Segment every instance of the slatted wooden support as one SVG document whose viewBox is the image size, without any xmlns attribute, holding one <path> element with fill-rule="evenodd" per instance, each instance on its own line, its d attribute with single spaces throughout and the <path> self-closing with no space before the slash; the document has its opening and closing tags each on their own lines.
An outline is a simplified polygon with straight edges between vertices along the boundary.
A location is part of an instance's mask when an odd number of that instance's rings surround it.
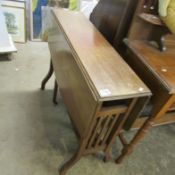
<svg viewBox="0 0 175 175">
<path fill-rule="evenodd" d="M 93 129 L 92 131 L 88 142 L 87 149 L 95 148 L 99 146 L 106 145 L 107 143 L 107 141 L 116 123 L 118 118 L 121 113 L 114 113 L 114 114 L 103 116 L 101 116 L 97 117 L 96 122 L 95 121 Z"/>
<path fill-rule="evenodd" d="M 48 41 L 51 54 L 54 72 L 59 86 L 59 89 L 73 125 L 80 137 L 78 150 L 72 158 L 63 165 L 59 171 L 61 175 L 65 175 L 66 173 L 83 155 L 100 151 L 104 151 L 105 155 L 108 149 L 111 149 L 112 144 L 122 129 L 124 123 L 129 116 L 131 111 L 135 111 L 135 102 L 139 98 L 150 96 L 151 94 L 149 90 L 121 58 L 111 46 L 97 30 L 81 13 L 73 12 L 61 9 L 54 9 L 52 12 L 52 24 L 50 27 Z"/>
</svg>

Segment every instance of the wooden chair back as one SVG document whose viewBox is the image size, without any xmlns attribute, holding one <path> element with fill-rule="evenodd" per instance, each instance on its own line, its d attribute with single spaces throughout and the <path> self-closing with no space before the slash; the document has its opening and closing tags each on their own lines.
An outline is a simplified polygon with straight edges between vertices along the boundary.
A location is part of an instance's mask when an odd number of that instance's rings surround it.
<svg viewBox="0 0 175 175">
<path fill-rule="evenodd" d="M 123 39 L 126 35 L 127 35 L 130 24 L 135 10 L 138 0 L 100 0 L 96 7 L 94 9 L 90 16 L 90 20 L 103 35 L 117 50 Z"/>
</svg>

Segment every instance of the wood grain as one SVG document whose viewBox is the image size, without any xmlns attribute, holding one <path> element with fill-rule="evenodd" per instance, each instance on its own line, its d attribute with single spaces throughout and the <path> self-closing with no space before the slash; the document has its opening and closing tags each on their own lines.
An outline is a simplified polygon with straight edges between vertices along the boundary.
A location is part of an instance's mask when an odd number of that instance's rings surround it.
<svg viewBox="0 0 175 175">
<path fill-rule="evenodd" d="M 51 53 L 51 55 L 54 71 L 59 88 L 63 97 L 64 102 L 71 117 L 70 119 L 71 119 L 75 127 L 78 131 L 78 134 L 82 137 L 85 135 L 88 128 L 92 119 L 92 117 L 97 105 L 98 105 L 97 100 L 93 95 L 93 93 L 88 87 L 87 83 L 80 70 L 77 64 L 72 55 L 71 49 L 67 43 L 67 42 L 62 34 L 61 30 L 55 21 L 54 19 L 53 21 L 53 27 L 49 32 L 49 46 Z"/>
<path fill-rule="evenodd" d="M 58 9 L 54 9 L 53 12 L 57 21 L 61 27 L 64 33 L 66 38 L 69 38 L 68 42 L 70 46 L 74 51 L 74 55 L 76 55 L 75 59 L 79 64 L 82 69 L 84 75 L 87 79 L 99 100 L 110 99 L 118 99 L 136 96 L 143 94 L 143 96 L 148 93 L 150 93 L 148 89 L 131 69 L 122 59 L 119 55 L 114 49 L 104 38 L 96 29 L 81 13 L 77 12 L 71 12 L 67 10 Z M 110 93 L 107 96 L 103 96 L 102 91 L 107 89 Z"/>
<path fill-rule="evenodd" d="M 128 46 L 137 56 L 149 69 L 159 80 L 164 86 L 168 89 L 169 93 L 175 93 L 175 77 L 174 79 L 175 71 L 174 69 L 175 65 L 175 53 L 173 52 L 169 52 L 169 50 L 162 52 L 159 51 L 159 50 L 148 44 L 148 42 L 138 41 L 133 41 L 128 40 L 127 44 Z"/>
</svg>

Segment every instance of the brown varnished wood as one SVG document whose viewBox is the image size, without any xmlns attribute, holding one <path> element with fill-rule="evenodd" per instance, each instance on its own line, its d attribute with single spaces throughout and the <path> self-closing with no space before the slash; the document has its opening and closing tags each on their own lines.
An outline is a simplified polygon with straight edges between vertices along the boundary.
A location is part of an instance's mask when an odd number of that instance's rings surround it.
<svg viewBox="0 0 175 175">
<path fill-rule="evenodd" d="M 157 49 L 149 44 L 148 42 L 128 40 L 127 45 L 128 48 L 140 59 L 148 68 L 154 75 L 157 78 L 166 86 L 170 94 L 175 92 L 175 80 L 174 76 L 175 70 L 174 71 L 175 63 L 175 52 L 169 52 L 169 50 L 167 50 L 163 52 L 161 52 Z"/>
<path fill-rule="evenodd" d="M 51 52 L 53 65 L 56 78 L 58 82 L 59 88 L 63 97 L 64 102 L 68 108 L 69 113 L 72 115 L 72 119 L 75 126 L 78 130 L 78 131 L 82 138 L 84 136 L 88 126 L 90 122 L 96 107 L 96 99 L 91 91 L 88 87 L 87 83 L 82 75 L 81 71 L 77 65 L 76 61 L 75 61 L 70 48 L 59 27 L 55 20 L 53 18 L 53 25 L 54 27 L 50 30 L 49 43 L 49 47 Z M 64 66 L 59 66 L 59 65 L 63 65 Z M 71 101 L 70 99 L 71 96 Z"/>
<path fill-rule="evenodd" d="M 173 120 L 175 123 L 175 114 L 173 110 L 173 113 L 167 113 L 161 117 L 155 120 L 153 124 L 153 126 L 165 125 L 168 124 L 172 123 Z M 141 125 L 142 127 L 144 123 L 147 119 L 147 117 L 142 116 L 142 118 L 138 118 L 134 123 L 132 126 L 132 129 L 139 129 Z"/>
<path fill-rule="evenodd" d="M 174 53 L 175 41 L 175 35 L 173 34 L 168 34 L 162 37 L 163 46 L 164 45 L 166 47 L 166 51 L 167 49 L 169 53 L 172 52 Z"/>
<path fill-rule="evenodd" d="M 149 103 L 152 107 L 150 113 L 146 116 L 140 116 L 141 118 L 136 119 L 136 117 L 128 118 L 125 124 L 125 129 L 135 128 L 139 128 L 139 129 L 129 143 L 125 144 L 121 154 L 116 160 L 116 163 L 121 163 L 125 157 L 131 153 L 134 149 L 136 145 L 140 142 L 149 131 L 152 127 L 157 125 L 175 122 L 174 114 L 175 94 L 175 86 L 174 69 L 175 65 L 174 58 L 175 54 L 174 52 L 175 44 L 173 47 L 173 42 L 169 35 L 164 41 L 167 45 L 166 50 L 163 44 L 162 35 L 167 33 L 168 31 L 165 26 L 161 24 L 158 18 L 150 19 L 157 14 L 157 0 L 142 1 L 141 0 L 139 4 L 134 17 L 128 37 L 128 39 L 125 39 L 126 49 L 125 59 L 129 64 L 137 73 L 153 92 L 153 95 Z M 158 43 L 156 44 L 152 42 L 149 41 L 155 41 Z M 152 7 L 152 3 L 154 5 L 152 9 L 147 7 Z M 170 45 L 170 47 L 167 46 Z"/>
<path fill-rule="evenodd" d="M 116 122 L 115 126 L 113 126 L 117 128 L 113 131 L 115 132 L 109 137 L 108 143 L 109 142 L 106 147 L 105 151 L 105 155 L 104 159 L 105 163 L 107 161 L 109 161 L 110 157 L 110 153 L 111 147 L 115 140 L 117 136 L 119 136 L 120 133 L 122 129 L 124 124 L 128 118 L 128 117 L 132 111 L 133 110 L 134 110 L 136 103 L 137 105 L 138 98 L 134 98 L 136 99 L 131 100 L 130 104 L 124 116 L 119 118 Z"/>
<path fill-rule="evenodd" d="M 135 10 L 138 0 L 122 0 L 124 1 L 118 0 L 99 0 L 99 1 L 90 16 L 90 20 L 93 24 L 103 35 L 107 40 L 109 42 L 119 51 L 123 49 L 122 43 L 122 39 L 127 35 L 130 24 Z M 60 7 L 64 6 L 64 2 L 62 5 L 62 1 L 59 3 Z M 58 95 L 54 94 L 54 98 Z M 55 88 L 53 92 L 56 92 Z"/>
<path fill-rule="evenodd" d="M 173 66 L 173 62 L 172 64 L 170 63 L 174 61 L 173 57 L 167 57 L 173 53 L 165 55 L 169 51 L 161 52 L 147 43 L 149 42 L 146 43 L 142 41 L 138 41 L 132 40 L 131 41 L 125 40 L 128 50 L 126 60 L 137 73 L 140 77 L 148 86 L 152 91 L 154 95 L 152 97 L 150 101 L 150 102 L 153 107 L 153 109 L 160 103 L 161 99 L 160 97 L 164 94 L 165 95 L 169 96 L 169 94 L 174 94 L 174 87 L 173 72 L 170 72 L 171 76 L 166 75 L 165 77 L 164 74 L 168 73 L 163 69 L 167 69 L 165 67 Z M 134 116 L 129 118 L 125 124 L 125 129 L 134 128 L 136 124 L 138 129 L 139 128 L 141 127 L 143 123 L 148 118 L 142 118 L 145 116 L 140 116 L 143 117 L 136 120 L 136 115 L 134 118 Z M 166 123 L 170 123 L 171 118 L 171 122 L 175 122 L 175 121 L 173 117 L 169 118 L 164 117 L 165 113 L 164 115 L 160 116 L 160 119 L 156 117 L 155 121 L 156 125 L 163 124 L 163 122 Z M 170 62 L 169 62 L 165 60 L 170 60 Z M 135 124 L 132 123 L 135 121 Z M 158 109 L 161 110 L 161 108 Z M 166 110 L 169 111 L 169 109 Z M 152 53 L 153 50 L 153 55 Z"/>
<path fill-rule="evenodd" d="M 100 0 L 96 6 L 93 10 L 90 16 L 90 20 L 93 24 L 102 34 L 112 45 L 115 35 L 116 31 L 118 27 L 126 6 L 127 2 L 127 0 L 122 0 L 124 1 L 118 0 Z"/>
<path fill-rule="evenodd" d="M 157 25 L 162 26 L 163 24 L 158 15 L 155 15 L 147 13 L 140 13 L 139 16 L 142 20 L 146 20 L 145 21 L 154 25 Z"/>
<path fill-rule="evenodd" d="M 155 119 L 158 118 L 159 118 L 165 114 L 167 110 L 172 104 L 175 100 L 175 95 L 169 95 L 169 96 L 166 94 L 162 94 L 162 96 L 160 96 L 161 100 L 159 103 L 157 103 L 152 112 L 151 116 L 145 121 L 143 125 L 138 131 L 130 142 L 125 146 L 124 147 L 120 156 L 116 159 L 116 163 L 121 163 L 125 157 L 132 153 L 137 144 L 142 140 L 147 132 L 153 127 Z"/>
<path fill-rule="evenodd" d="M 127 35 L 128 31 L 136 6 L 138 2 L 138 0 L 99 0 L 98 4 L 96 6 L 93 10 L 90 16 L 90 20 L 94 25 L 102 34 L 116 49 L 121 50 L 120 46 L 122 45 L 122 39 Z"/>
<path fill-rule="evenodd" d="M 123 40 L 127 35 L 133 18 L 137 5 L 139 1 L 140 0 L 127 0 L 125 6 L 124 10 L 123 8 L 123 13 L 121 14 L 121 18 L 117 27 L 114 39 L 113 38 L 113 42 L 112 44 L 115 49 L 120 52 L 123 48 Z"/>
<path fill-rule="evenodd" d="M 95 28 L 81 13 L 76 12 L 72 12 L 64 10 L 53 10 L 56 17 L 59 21 L 60 25 L 64 30 L 65 37 L 69 39 L 71 43 L 70 47 L 75 51 L 74 55 L 77 55 L 76 60 L 81 66 L 82 70 L 89 82 L 93 89 L 95 94 L 101 98 L 99 99 L 110 98 L 122 97 L 137 94 L 141 88 L 143 95 L 148 91 L 146 86 L 142 84 L 140 80 L 136 75 L 122 59 L 119 55 L 104 38 Z M 102 89 L 107 89 L 112 93 L 107 97 L 103 97 L 100 93 Z M 85 29 L 87 30 L 82 30 L 82 25 Z M 70 19 L 72 19 L 70 23 Z M 117 65 L 121 65 L 120 67 Z M 91 77 L 91 79 L 88 78 Z"/>
<path fill-rule="evenodd" d="M 126 105 L 118 105 L 117 108 L 111 107 L 102 108 L 98 113 L 99 116 L 103 116 L 108 115 L 115 113 L 122 113 L 126 111 L 127 107 Z"/>
<path fill-rule="evenodd" d="M 141 97 L 143 98 L 139 98 L 137 101 L 136 106 L 133 111 L 130 112 L 130 115 L 127 119 L 124 125 L 123 129 L 125 130 L 129 130 L 134 127 L 134 123 L 138 121 L 137 120 L 141 119 L 139 118 L 141 114 L 142 111 L 144 110 L 150 99 L 150 97 Z M 141 124 L 140 126 L 142 126 Z"/>
<path fill-rule="evenodd" d="M 105 152 L 105 158 L 110 157 L 109 151 L 115 139 L 119 134 L 122 129 L 125 122 L 132 111 L 135 111 L 136 105 L 140 97 L 144 98 L 151 95 L 149 90 L 129 67 L 121 58 L 119 55 L 105 39 L 85 17 L 80 13 L 57 9 L 58 10 L 53 10 L 52 23 L 49 30 L 49 39 L 48 39 L 54 71 L 59 88 L 70 117 L 79 136 L 80 145 L 75 155 L 68 162 L 63 165 L 59 171 L 61 175 L 65 175 L 68 169 L 72 167 L 83 155 L 94 153 L 101 150 Z M 100 90 L 107 90 L 107 94 L 103 95 Z M 139 111 L 134 113 L 138 115 Z"/>
</svg>

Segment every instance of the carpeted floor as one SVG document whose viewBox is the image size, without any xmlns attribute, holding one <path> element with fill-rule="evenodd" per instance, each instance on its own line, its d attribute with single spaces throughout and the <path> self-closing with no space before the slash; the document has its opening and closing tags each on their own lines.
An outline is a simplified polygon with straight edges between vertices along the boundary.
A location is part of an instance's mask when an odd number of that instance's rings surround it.
<svg viewBox="0 0 175 175">
<path fill-rule="evenodd" d="M 40 84 L 42 79 L 48 70 L 49 64 L 49 53 L 47 44 L 38 42 L 29 42 L 26 44 L 17 44 L 18 52 L 12 55 L 13 59 L 9 61 L 0 57 L 0 68 L 0 175 L 56 175 L 58 167 L 66 160 L 70 158 L 76 150 L 77 146 L 77 141 L 75 136 L 64 105 L 60 98 L 58 106 L 53 106 L 52 101 L 53 77 L 48 83 L 45 91 L 40 91 Z M 68 171 L 67 175 L 175 175 L 175 124 L 163 126 L 154 128 L 138 146 L 133 154 L 124 161 L 122 165 L 117 165 L 111 162 L 104 164 L 100 154 L 84 157 L 72 168 Z M 113 151 L 113 157 L 117 156 L 120 149 L 120 144 L 116 141 Z M 128 139 L 135 133 L 130 131 L 127 135 Z"/>
</svg>

